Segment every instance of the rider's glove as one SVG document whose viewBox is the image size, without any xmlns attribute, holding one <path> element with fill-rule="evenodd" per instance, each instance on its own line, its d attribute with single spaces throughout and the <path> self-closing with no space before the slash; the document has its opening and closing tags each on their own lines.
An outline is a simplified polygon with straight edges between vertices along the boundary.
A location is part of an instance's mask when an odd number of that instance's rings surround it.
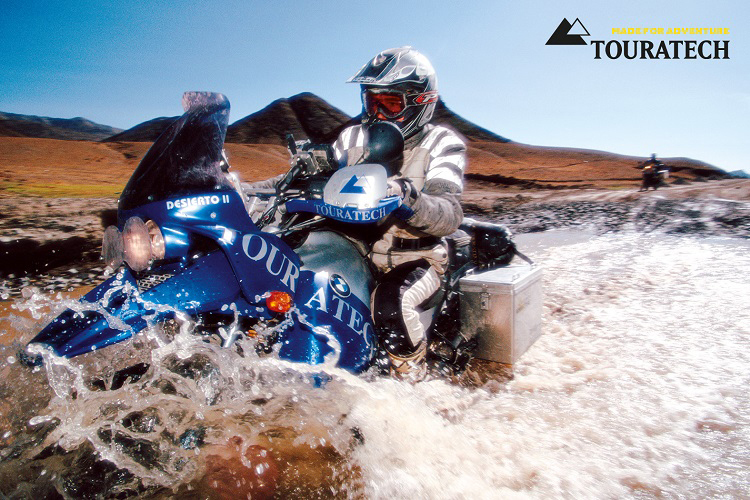
<svg viewBox="0 0 750 500">
<path fill-rule="evenodd" d="M 410 179 L 404 178 L 394 179 L 388 180 L 388 184 L 386 194 L 387 197 L 394 196 L 401 198 L 403 204 L 409 207 L 413 207 L 420 194 Z"/>
</svg>

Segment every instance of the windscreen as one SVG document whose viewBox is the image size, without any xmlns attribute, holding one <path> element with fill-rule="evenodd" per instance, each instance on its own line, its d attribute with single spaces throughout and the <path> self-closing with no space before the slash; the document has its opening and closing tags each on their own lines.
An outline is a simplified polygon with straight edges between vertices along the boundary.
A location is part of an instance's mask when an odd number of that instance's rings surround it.
<svg viewBox="0 0 750 500">
<path fill-rule="evenodd" d="M 119 210 L 130 210 L 146 204 L 171 198 L 233 189 L 222 168 L 223 148 L 229 117 L 229 101 L 222 94 L 189 92 L 183 95 L 184 115 L 177 120 L 159 137 L 148 151 L 126 185 L 119 202 Z"/>
</svg>

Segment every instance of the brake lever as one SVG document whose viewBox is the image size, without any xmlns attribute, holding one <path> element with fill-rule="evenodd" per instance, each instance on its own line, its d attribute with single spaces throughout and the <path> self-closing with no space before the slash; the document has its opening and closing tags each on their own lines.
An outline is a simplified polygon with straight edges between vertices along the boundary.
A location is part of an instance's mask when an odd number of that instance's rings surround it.
<svg viewBox="0 0 750 500">
<path fill-rule="evenodd" d="M 256 224 L 259 229 L 261 229 L 268 225 L 273 219 L 275 215 L 277 209 L 280 203 L 278 195 L 274 200 L 271 206 L 266 209 Z"/>
<path fill-rule="evenodd" d="M 322 225 L 325 221 L 324 217 L 316 216 L 311 219 L 299 223 L 291 226 L 282 231 L 279 232 L 279 236 L 287 236 L 292 233 L 307 229 L 308 230 L 320 225 Z"/>
</svg>

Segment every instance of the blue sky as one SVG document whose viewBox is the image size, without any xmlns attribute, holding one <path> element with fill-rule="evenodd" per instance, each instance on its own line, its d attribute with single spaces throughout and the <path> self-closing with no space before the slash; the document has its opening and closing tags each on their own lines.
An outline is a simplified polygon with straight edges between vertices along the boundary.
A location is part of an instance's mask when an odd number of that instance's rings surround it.
<svg viewBox="0 0 750 500">
<path fill-rule="evenodd" d="M 309 90 L 353 116 L 360 108 L 358 88 L 343 82 L 380 49 L 411 44 L 430 58 L 439 74 L 441 95 L 449 107 L 467 119 L 511 139 L 530 144 L 598 149 L 625 154 L 695 157 L 728 170 L 750 169 L 750 83 L 750 7 L 742 0 L 629 1 L 477 0 L 473 2 L 386 0 L 376 2 L 292 1 L 79 1 L 4 0 L 0 20 L 0 111 L 66 118 L 79 116 L 124 129 L 155 117 L 181 114 L 180 97 L 184 90 L 210 90 L 225 93 L 232 103 L 232 122 L 258 110 L 276 99 Z M 703 39 L 699 37 L 612 36 L 612 27 L 729 27 L 729 36 L 707 38 L 730 40 L 730 60 L 594 60 L 592 46 L 544 46 L 562 18 L 581 20 L 594 39 Z"/>
</svg>

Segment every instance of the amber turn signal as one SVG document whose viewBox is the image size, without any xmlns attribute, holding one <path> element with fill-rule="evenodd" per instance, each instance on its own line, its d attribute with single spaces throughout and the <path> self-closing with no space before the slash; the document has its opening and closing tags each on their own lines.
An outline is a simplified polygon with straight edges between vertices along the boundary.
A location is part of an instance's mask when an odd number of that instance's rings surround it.
<svg viewBox="0 0 750 500">
<path fill-rule="evenodd" d="M 284 313 L 288 311 L 292 305 L 292 297 L 288 293 L 280 291 L 272 291 L 266 299 L 266 304 L 268 308 L 272 311 L 280 313 Z"/>
</svg>

